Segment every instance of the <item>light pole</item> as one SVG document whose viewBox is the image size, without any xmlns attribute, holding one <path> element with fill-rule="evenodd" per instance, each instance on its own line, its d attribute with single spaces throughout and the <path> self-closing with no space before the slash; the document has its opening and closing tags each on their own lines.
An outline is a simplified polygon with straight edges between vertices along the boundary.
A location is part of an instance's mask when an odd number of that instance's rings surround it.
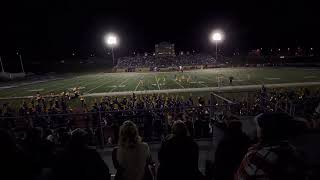
<svg viewBox="0 0 320 180">
<path fill-rule="evenodd" d="M 216 48 L 216 62 L 218 58 L 218 41 L 219 43 L 222 39 L 222 34 L 219 32 L 213 32 L 211 38 L 211 40 L 215 42 Z"/>
<path fill-rule="evenodd" d="M 25 73 L 25 72 L 24 68 L 21 54 L 18 52 L 17 51 L 17 55 L 19 55 L 20 62 L 21 64 L 22 72 Z"/>
<path fill-rule="evenodd" d="M 113 51 L 114 47 L 118 44 L 118 39 L 116 35 L 112 34 L 109 34 L 105 36 L 105 41 L 106 45 L 110 47 L 111 49 L 112 57 L 113 61 L 113 65 L 115 65 L 114 50 Z"/>
<path fill-rule="evenodd" d="M 0 60 L 2 73 L 5 73 L 4 68 L 2 62 L 1 56 L 0 55 Z"/>
</svg>

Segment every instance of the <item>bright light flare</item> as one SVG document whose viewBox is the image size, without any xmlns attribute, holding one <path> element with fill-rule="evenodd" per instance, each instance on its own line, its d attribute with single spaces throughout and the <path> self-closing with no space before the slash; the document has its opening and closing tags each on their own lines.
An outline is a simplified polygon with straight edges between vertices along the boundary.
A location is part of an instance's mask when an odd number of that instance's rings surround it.
<svg viewBox="0 0 320 180">
<path fill-rule="evenodd" d="M 219 32 L 215 32 L 211 35 L 213 36 L 211 37 L 213 41 L 221 41 L 222 39 L 223 38 L 221 33 Z"/>
<path fill-rule="evenodd" d="M 118 43 L 118 39 L 116 35 L 112 34 L 109 34 L 105 36 L 105 42 L 107 45 L 112 47 L 117 45 Z"/>
</svg>

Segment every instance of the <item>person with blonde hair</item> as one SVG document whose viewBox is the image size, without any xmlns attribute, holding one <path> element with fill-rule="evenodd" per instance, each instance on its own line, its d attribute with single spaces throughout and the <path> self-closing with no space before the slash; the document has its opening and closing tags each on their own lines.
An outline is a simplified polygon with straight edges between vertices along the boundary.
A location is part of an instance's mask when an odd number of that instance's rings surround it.
<svg viewBox="0 0 320 180">
<path fill-rule="evenodd" d="M 125 121 L 120 128 L 119 137 L 118 147 L 115 147 L 112 153 L 113 164 L 117 171 L 115 178 L 115 180 L 141 180 L 152 179 L 152 175 L 150 171 L 149 172 L 149 167 L 152 163 L 150 149 L 149 151 L 149 146 L 145 143 L 141 141 L 141 137 L 139 135 L 137 126 L 131 121 Z"/>
</svg>

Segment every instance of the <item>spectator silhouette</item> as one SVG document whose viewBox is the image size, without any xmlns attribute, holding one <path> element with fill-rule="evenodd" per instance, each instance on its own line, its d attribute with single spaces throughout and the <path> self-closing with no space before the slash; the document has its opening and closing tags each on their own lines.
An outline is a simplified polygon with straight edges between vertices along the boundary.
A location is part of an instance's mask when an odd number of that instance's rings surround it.
<svg viewBox="0 0 320 180">
<path fill-rule="evenodd" d="M 0 130 L 0 166 L 1 168 L 0 179 L 22 179 L 22 178 L 27 180 L 32 179 L 31 168 L 30 164 L 28 164 L 26 156 L 22 152 L 16 145 L 13 139 L 10 134 L 6 131 L 4 130 Z"/>
<path fill-rule="evenodd" d="M 72 132 L 70 141 L 68 145 L 58 158 L 53 168 L 52 179 L 58 179 L 56 180 L 64 179 L 89 180 L 110 180 L 109 168 L 105 163 L 96 150 L 90 149 L 87 145 L 87 133 L 83 130 L 77 129 Z"/>
<path fill-rule="evenodd" d="M 36 176 L 41 173 L 42 167 L 46 164 L 47 164 L 45 157 L 44 145 L 42 139 L 42 135 L 43 133 L 41 128 L 30 128 L 26 133 L 25 139 L 23 140 L 22 145 L 23 150 L 25 154 L 28 159 L 30 166 L 31 170 L 30 172 L 34 175 L 32 176 Z"/>
<path fill-rule="evenodd" d="M 179 120 L 174 123 L 172 129 L 173 134 L 169 135 L 166 139 L 161 145 L 160 152 L 159 150 L 158 156 L 160 164 L 158 170 L 158 180 L 166 180 L 187 179 L 191 179 L 193 180 L 202 179 L 202 176 L 198 168 L 198 161 L 199 153 L 198 146 L 188 134 L 187 128 L 183 122 Z"/>
<path fill-rule="evenodd" d="M 114 148 L 112 155 L 113 162 L 114 166 L 117 170 L 115 178 L 117 180 L 137 180 L 152 179 L 152 175 L 149 167 L 152 163 L 149 147 L 146 143 L 141 142 L 141 139 L 138 133 L 138 129 L 134 123 L 130 121 L 125 121 L 120 128 L 119 139 L 118 147 Z"/>
<path fill-rule="evenodd" d="M 294 122 L 292 117 L 284 113 L 266 113 L 258 115 L 256 118 L 257 124 L 257 133 L 259 140 L 257 144 L 250 148 L 242 161 L 238 170 L 235 176 L 235 180 L 253 180 L 257 179 L 280 180 L 288 179 L 293 180 L 298 180 L 305 179 L 304 174 L 304 169 L 302 161 L 294 147 L 288 142 L 288 138 L 290 134 L 290 129 L 294 126 Z"/>
<path fill-rule="evenodd" d="M 215 153 L 215 157 L 214 168 L 212 172 L 215 180 L 232 180 L 233 176 L 240 164 L 242 159 L 246 153 L 249 147 L 249 139 L 246 134 L 242 133 L 242 123 L 239 121 L 231 121 L 228 126 L 224 135 L 224 136 L 218 145 L 217 149 Z"/>
</svg>

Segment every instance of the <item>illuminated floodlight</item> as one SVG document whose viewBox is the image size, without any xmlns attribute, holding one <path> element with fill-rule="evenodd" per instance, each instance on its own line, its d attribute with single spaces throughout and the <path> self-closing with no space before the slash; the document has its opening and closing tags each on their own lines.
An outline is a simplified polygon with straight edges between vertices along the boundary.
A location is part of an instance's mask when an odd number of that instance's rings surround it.
<svg viewBox="0 0 320 180">
<path fill-rule="evenodd" d="M 115 34 L 111 33 L 110 33 L 106 35 L 105 34 L 104 40 L 107 46 L 111 48 L 112 57 L 113 63 L 113 65 L 117 64 L 115 63 L 114 52 L 113 48 L 118 45 L 119 41 L 117 36 Z"/>
<path fill-rule="evenodd" d="M 213 33 L 212 31 L 211 38 L 210 36 L 211 41 L 215 42 L 216 48 L 216 54 L 215 52 L 216 56 L 216 61 L 218 58 L 218 52 L 217 54 L 218 50 L 218 42 L 222 41 L 223 37 L 223 33 L 222 33 L 219 31 L 214 31 Z"/>
<path fill-rule="evenodd" d="M 219 32 L 214 32 L 212 35 L 212 40 L 216 42 L 219 41 L 223 40 L 222 39 L 222 34 Z"/>
<path fill-rule="evenodd" d="M 117 45 L 118 43 L 118 39 L 116 35 L 114 34 L 109 34 L 105 36 L 105 42 L 108 46 L 113 47 Z"/>
</svg>

